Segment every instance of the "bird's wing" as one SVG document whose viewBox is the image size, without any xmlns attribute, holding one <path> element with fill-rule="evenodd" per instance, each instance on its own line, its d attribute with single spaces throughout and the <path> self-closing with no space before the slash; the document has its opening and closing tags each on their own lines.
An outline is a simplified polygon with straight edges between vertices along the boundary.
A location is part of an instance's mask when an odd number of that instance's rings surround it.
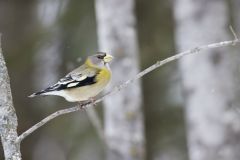
<svg viewBox="0 0 240 160">
<path fill-rule="evenodd" d="M 45 92 L 58 91 L 60 90 L 73 88 L 85 86 L 90 85 L 96 83 L 96 77 L 99 72 L 99 70 L 98 69 L 94 69 L 88 70 L 90 69 L 80 68 L 82 69 L 77 69 L 72 72 L 69 73 L 69 74 L 62 78 L 55 84 L 51 86 L 46 89 L 45 88 Z"/>
</svg>

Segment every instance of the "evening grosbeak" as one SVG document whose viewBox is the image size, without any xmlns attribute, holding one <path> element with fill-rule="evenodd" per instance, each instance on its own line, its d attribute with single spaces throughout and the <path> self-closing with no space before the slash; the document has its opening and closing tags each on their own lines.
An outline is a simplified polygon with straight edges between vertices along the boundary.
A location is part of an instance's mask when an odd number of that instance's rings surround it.
<svg viewBox="0 0 240 160">
<path fill-rule="evenodd" d="M 64 97 L 67 101 L 72 102 L 76 102 L 87 101 L 92 98 L 99 94 L 106 86 L 109 82 L 111 78 L 111 72 L 108 63 L 112 61 L 113 57 L 113 56 L 110 55 L 105 53 L 98 53 L 96 54 L 88 57 L 83 65 L 82 65 L 66 75 L 65 77 L 61 79 L 55 84 L 41 91 L 34 93 L 28 97 L 34 97 L 40 95 L 54 95 Z"/>
</svg>

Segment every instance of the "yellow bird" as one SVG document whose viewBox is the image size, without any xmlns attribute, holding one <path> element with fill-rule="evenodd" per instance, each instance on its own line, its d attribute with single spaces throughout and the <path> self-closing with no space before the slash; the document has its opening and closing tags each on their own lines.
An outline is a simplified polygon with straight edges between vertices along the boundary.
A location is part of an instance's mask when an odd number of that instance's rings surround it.
<svg viewBox="0 0 240 160">
<path fill-rule="evenodd" d="M 54 95 L 64 97 L 67 101 L 72 102 L 78 102 L 87 101 L 99 94 L 106 86 L 109 82 L 111 78 L 111 72 L 108 64 L 112 61 L 113 57 L 113 56 L 110 55 L 105 53 L 98 53 L 87 58 L 84 64 L 74 70 L 61 79 L 55 84 L 39 92 L 34 93 L 28 97 L 34 97 L 40 95 Z"/>
</svg>

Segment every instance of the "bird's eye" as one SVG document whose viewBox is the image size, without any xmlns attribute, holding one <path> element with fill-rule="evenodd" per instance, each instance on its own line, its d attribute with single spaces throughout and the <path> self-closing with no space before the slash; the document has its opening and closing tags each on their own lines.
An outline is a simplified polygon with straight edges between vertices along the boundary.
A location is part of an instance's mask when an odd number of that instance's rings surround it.
<svg viewBox="0 0 240 160">
<path fill-rule="evenodd" d="M 104 58 L 106 55 L 106 53 L 101 53 L 97 55 L 97 58 L 100 59 L 104 59 Z"/>
</svg>

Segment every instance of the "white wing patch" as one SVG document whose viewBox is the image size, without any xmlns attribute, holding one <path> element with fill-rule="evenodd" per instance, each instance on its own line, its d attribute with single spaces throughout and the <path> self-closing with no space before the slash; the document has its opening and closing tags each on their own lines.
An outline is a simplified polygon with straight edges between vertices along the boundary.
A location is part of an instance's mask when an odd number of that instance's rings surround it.
<svg viewBox="0 0 240 160">
<path fill-rule="evenodd" d="M 87 75 L 77 74 L 73 74 L 69 76 L 67 76 L 65 77 L 60 80 L 56 85 L 57 87 L 59 83 L 59 85 L 68 85 L 65 87 L 69 88 L 77 86 L 79 83 L 87 78 Z"/>
<path fill-rule="evenodd" d="M 65 77 L 60 79 L 60 82 L 59 80 L 57 84 L 63 84 L 64 85 L 69 83 L 75 80 L 71 78 L 73 77 L 67 76 Z"/>
<path fill-rule="evenodd" d="M 67 86 L 68 88 L 76 86 L 80 83 L 79 82 L 75 82 L 73 83 L 69 83 Z"/>
<path fill-rule="evenodd" d="M 58 84 L 63 84 L 64 85 L 69 83 L 75 80 L 67 80 L 69 81 L 65 80 L 64 82 L 64 78 L 63 80 L 58 82 Z"/>
<path fill-rule="evenodd" d="M 87 78 L 87 75 L 80 75 L 82 76 L 76 75 L 71 75 L 72 79 L 76 80 L 77 81 L 81 81 Z"/>
</svg>

